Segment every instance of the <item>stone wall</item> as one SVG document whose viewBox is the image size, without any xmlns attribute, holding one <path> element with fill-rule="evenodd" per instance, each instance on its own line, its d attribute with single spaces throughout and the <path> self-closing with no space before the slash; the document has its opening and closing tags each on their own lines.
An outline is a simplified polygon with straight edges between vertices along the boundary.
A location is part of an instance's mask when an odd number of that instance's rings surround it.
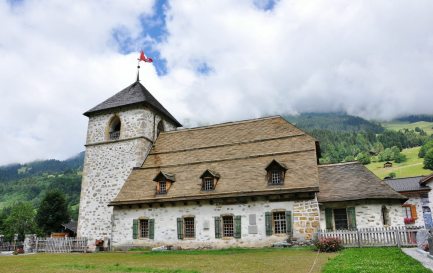
<svg viewBox="0 0 433 273">
<path fill-rule="evenodd" d="M 294 204 L 293 217 L 294 215 L 294 225 L 296 233 L 293 235 L 296 237 L 303 237 L 308 240 L 313 238 L 314 233 L 316 232 L 320 225 L 319 208 L 318 204 L 316 199 L 308 201 L 296 201 Z"/>
<path fill-rule="evenodd" d="M 195 202 L 168 204 L 163 206 L 141 208 L 137 206 L 118 208 L 114 208 L 113 219 L 113 247 L 119 247 L 172 245 L 184 248 L 221 248 L 233 246 L 248 247 L 270 246 L 274 242 L 284 241 L 288 238 L 287 234 L 266 236 L 265 217 L 265 212 L 270 212 L 278 210 L 285 210 L 292 211 L 293 236 L 298 239 L 307 239 L 311 237 L 312 230 L 306 231 L 306 228 L 314 226 L 318 221 L 313 217 L 318 217 L 318 208 L 316 200 L 271 202 L 264 200 L 258 200 L 240 204 L 225 205 L 211 204 L 207 201 L 201 201 L 199 205 Z M 241 215 L 241 239 L 232 238 L 215 239 L 214 217 L 228 214 L 235 216 Z M 132 240 L 132 229 L 133 219 L 144 217 L 155 220 L 155 240 L 145 239 Z M 177 235 L 177 226 L 176 218 L 186 216 L 194 216 L 195 220 L 196 238 L 192 239 L 178 240 Z M 301 225 L 297 225 L 297 221 L 301 221 Z M 305 220 L 304 215 L 310 215 Z M 303 216 L 294 216 L 295 213 Z"/>
<path fill-rule="evenodd" d="M 161 118 L 146 107 L 141 106 L 134 108 L 125 108 L 121 111 L 113 113 L 105 113 L 90 117 L 89 121 L 80 200 L 80 213 L 78 223 L 78 236 L 87 237 L 91 245 L 95 239 L 103 239 L 111 236 L 112 220 L 112 208 L 107 205 L 115 198 L 129 175 L 133 167 L 138 167 L 142 165 L 148 152 L 151 148 L 153 139 L 156 135 L 156 127 Z M 120 136 L 119 140 L 108 140 L 110 122 L 115 115 L 119 117 L 121 124 Z M 164 120 L 164 130 L 174 130 L 175 126 Z"/>
<path fill-rule="evenodd" d="M 329 202 L 325 203 L 320 206 L 320 229 L 326 229 L 325 208 L 340 208 L 355 207 L 356 221 L 357 228 L 369 228 L 384 227 L 383 223 L 382 210 L 382 206 L 385 205 L 389 212 L 389 220 L 390 226 L 404 226 L 401 203 L 392 201 L 377 202 L 379 201 L 360 200 L 362 201 L 333 202 Z"/>
</svg>

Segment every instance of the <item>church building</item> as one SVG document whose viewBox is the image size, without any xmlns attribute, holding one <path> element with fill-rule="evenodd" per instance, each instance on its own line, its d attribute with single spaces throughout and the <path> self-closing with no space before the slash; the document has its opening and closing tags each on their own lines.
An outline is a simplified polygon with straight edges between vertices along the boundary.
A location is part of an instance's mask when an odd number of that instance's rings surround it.
<svg viewBox="0 0 433 273">
<path fill-rule="evenodd" d="M 320 149 L 318 141 L 279 116 L 275 116 L 192 128 L 181 128 L 181 124 L 161 105 L 138 80 L 131 85 L 85 113 L 89 119 L 82 184 L 77 236 L 88 238 L 91 245 L 96 240 L 109 240 L 114 248 L 125 248 L 135 246 L 151 246 L 172 245 L 184 248 L 243 246 L 247 247 L 268 246 L 275 242 L 287 240 L 311 240 L 318 229 L 342 229 L 365 227 L 378 227 L 404 224 L 400 205 L 407 199 L 378 179 L 359 163 L 349 163 L 319 166 Z"/>
</svg>

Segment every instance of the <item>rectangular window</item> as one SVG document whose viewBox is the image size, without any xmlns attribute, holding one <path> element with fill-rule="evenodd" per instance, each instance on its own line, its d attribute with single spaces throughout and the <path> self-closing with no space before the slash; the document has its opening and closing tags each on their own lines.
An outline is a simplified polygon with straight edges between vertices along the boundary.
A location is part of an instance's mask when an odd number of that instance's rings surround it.
<svg viewBox="0 0 433 273">
<path fill-rule="evenodd" d="M 165 194 L 167 192 L 166 189 L 166 181 L 160 181 L 159 184 L 159 193 L 161 194 Z"/>
<path fill-rule="evenodd" d="M 274 228 L 274 232 L 275 234 L 279 234 L 286 233 L 286 221 L 285 212 L 274 212 L 273 215 Z"/>
<path fill-rule="evenodd" d="M 234 229 L 233 216 L 224 216 L 222 217 L 223 223 L 223 237 L 233 237 L 234 235 Z"/>
<path fill-rule="evenodd" d="M 213 190 L 214 186 L 214 179 L 209 177 L 208 178 L 204 178 L 203 181 L 203 190 L 205 191 L 209 191 Z"/>
<path fill-rule="evenodd" d="M 335 229 L 339 230 L 342 229 L 348 229 L 348 222 L 347 213 L 345 208 L 341 209 L 335 209 L 333 210 L 334 216 L 335 225 Z"/>
<path fill-rule="evenodd" d="M 412 211 L 410 206 L 404 206 L 403 209 L 403 214 L 404 218 L 413 218 L 412 215 Z"/>
<path fill-rule="evenodd" d="M 276 184 L 282 184 L 282 172 L 278 170 L 275 170 L 271 172 L 271 184 L 275 185 Z"/>
<path fill-rule="evenodd" d="M 194 238 L 195 236 L 195 231 L 194 218 L 192 217 L 186 217 L 188 218 L 184 218 L 184 237 L 187 238 Z"/>
<path fill-rule="evenodd" d="M 149 238 L 149 221 L 146 219 L 140 219 L 139 226 L 139 237 L 142 238 Z"/>
</svg>

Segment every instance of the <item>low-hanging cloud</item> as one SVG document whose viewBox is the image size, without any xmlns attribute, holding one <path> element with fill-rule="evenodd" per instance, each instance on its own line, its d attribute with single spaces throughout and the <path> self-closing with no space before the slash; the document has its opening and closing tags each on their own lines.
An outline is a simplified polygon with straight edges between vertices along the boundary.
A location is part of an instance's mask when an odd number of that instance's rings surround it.
<svg viewBox="0 0 433 273">
<path fill-rule="evenodd" d="M 271 1 L 193 1 L 172 1 L 166 3 L 159 19 L 164 20 L 158 39 L 153 39 L 145 19 L 155 17 L 155 3 L 149 0 L 111 1 L 29 1 L 12 2 L 0 2 L 0 22 L 4 27 L 0 28 L 0 61 L 1 101 L 0 140 L 2 144 L 0 163 L 21 162 L 39 158 L 65 158 L 82 150 L 85 139 L 87 120 L 82 113 L 131 83 L 135 79 L 136 52 L 124 53 L 142 48 L 145 44 L 155 50 L 165 62 L 164 75 L 158 75 L 153 65 L 142 65 L 142 82 L 175 117 L 186 125 L 220 122 L 276 114 L 322 111 L 342 111 L 368 118 L 388 119 L 407 114 L 433 113 L 433 28 L 433 2 L 427 0 L 414 2 L 392 1 Z M 115 38 L 121 34 L 122 46 Z"/>
</svg>

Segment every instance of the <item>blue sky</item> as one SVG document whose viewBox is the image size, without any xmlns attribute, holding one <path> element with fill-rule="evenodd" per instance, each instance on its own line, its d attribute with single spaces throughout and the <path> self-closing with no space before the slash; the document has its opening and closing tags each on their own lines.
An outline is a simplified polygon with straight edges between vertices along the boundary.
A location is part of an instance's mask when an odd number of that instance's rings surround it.
<svg viewBox="0 0 433 273">
<path fill-rule="evenodd" d="M 280 0 L 158 1 L 148 0 L 100 1 L 11 0 L 0 2 L 0 24 L 7 27 L 0 28 L 0 72 L 2 106 L 0 113 L 4 117 L 0 122 L 2 153 L 0 164 L 48 158 L 64 159 L 84 149 L 87 121 L 81 114 L 135 81 L 138 52 L 143 49 L 155 62 L 141 65 L 141 81 L 164 106 L 186 127 L 278 114 L 293 114 L 304 112 L 340 111 L 370 119 L 388 119 L 407 114 L 432 114 L 433 88 L 433 2 L 426 0 L 411 2 L 360 0 L 352 1 Z"/>
</svg>

